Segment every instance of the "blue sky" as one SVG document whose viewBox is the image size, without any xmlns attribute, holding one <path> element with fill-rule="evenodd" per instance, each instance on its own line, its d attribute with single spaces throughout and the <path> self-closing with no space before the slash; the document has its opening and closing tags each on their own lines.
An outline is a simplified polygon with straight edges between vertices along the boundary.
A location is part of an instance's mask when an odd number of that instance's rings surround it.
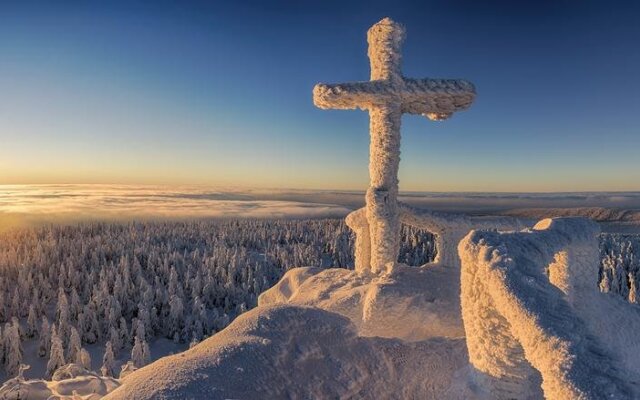
<svg viewBox="0 0 640 400">
<path fill-rule="evenodd" d="M 640 7 L 629 1 L 493 1 L 481 2 L 452 0 L 415 2 L 122 2 L 3 2 L 0 6 L 0 183 L 103 183 L 235 185 L 253 187 L 361 189 L 368 185 L 368 116 L 362 111 L 325 111 L 314 108 L 310 95 L 314 83 L 366 80 L 369 74 L 365 35 L 367 27 L 387 15 L 405 24 L 409 35 L 404 47 L 404 69 L 406 77 L 462 77 L 475 82 L 479 96 L 471 109 L 439 124 L 414 116 L 403 117 L 401 189 L 437 191 L 523 191 L 640 190 L 640 75 L 640 26 L 636 20 Z"/>
</svg>

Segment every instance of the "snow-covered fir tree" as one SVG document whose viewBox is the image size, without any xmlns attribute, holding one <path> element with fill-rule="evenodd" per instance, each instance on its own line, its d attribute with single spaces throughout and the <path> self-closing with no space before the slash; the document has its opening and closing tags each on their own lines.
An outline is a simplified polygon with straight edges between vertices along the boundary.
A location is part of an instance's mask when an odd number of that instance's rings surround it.
<svg viewBox="0 0 640 400">
<path fill-rule="evenodd" d="M 39 321 L 35 305 L 31 304 L 29 308 L 28 319 L 27 317 L 26 338 L 32 338 L 38 335 L 38 327 Z"/>
<path fill-rule="evenodd" d="M 39 332 L 38 357 L 46 357 L 49 353 L 51 342 L 51 330 L 49 322 L 46 316 L 43 315 L 41 325 Z"/>
<path fill-rule="evenodd" d="M 136 335 L 135 338 L 134 345 L 131 352 L 131 360 L 136 368 L 140 368 L 149 363 L 150 356 L 149 351 L 149 347 L 145 340 Z"/>
<path fill-rule="evenodd" d="M 17 318 L 13 318 L 12 322 L 5 325 L 4 334 L 4 343 L 3 347 L 4 353 L 4 368 L 7 376 L 15 376 L 18 372 L 20 366 L 22 362 L 23 354 L 23 350 L 21 345 L 20 330 L 19 323 Z"/>
<path fill-rule="evenodd" d="M 105 350 L 103 358 L 103 362 L 100 371 L 103 376 L 115 377 L 115 358 L 111 342 L 107 341 L 105 346 Z"/>
<path fill-rule="evenodd" d="M 92 366 L 91 357 L 89 353 L 86 349 L 82 348 L 81 349 L 77 359 L 76 358 L 75 363 L 82 365 L 85 369 L 90 370 L 92 369 Z"/>
<path fill-rule="evenodd" d="M 78 332 L 75 327 L 71 327 L 71 332 L 67 349 L 67 354 L 66 359 L 70 362 L 77 362 L 79 358 L 82 347 L 81 340 Z"/>
<path fill-rule="evenodd" d="M 56 370 L 61 367 L 65 365 L 64 350 L 63 342 L 58 333 L 54 325 L 51 330 L 51 337 L 50 354 L 46 369 L 46 374 L 47 378 L 51 378 Z"/>
</svg>

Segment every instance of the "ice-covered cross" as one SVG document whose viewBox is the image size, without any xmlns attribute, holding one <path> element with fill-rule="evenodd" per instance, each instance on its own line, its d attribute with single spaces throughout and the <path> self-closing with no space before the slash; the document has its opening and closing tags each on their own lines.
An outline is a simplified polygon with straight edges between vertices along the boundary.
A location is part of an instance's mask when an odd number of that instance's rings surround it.
<svg viewBox="0 0 640 400">
<path fill-rule="evenodd" d="M 464 80 L 440 79 L 411 79 L 403 77 L 401 71 L 401 45 L 406 34 L 403 26 L 386 17 L 367 31 L 368 52 L 371 68 L 371 81 L 337 84 L 317 84 L 313 91 L 314 104 L 321 109 L 361 109 L 370 111 L 370 160 L 369 164 L 370 186 L 366 195 L 366 214 L 370 230 L 371 250 L 370 269 L 375 272 L 384 271 L 390 263 L 394 264 L 398 258 L 400 234 L 400 223 L 398 203 L 398 174 L 400 155 L 400 133 L 401 117 L 403 113 L 424 115 L 432 120 L 444 120 L 455 112 L 469 108 L 475 97 L 475 89 L 472 83 Z"/>
</svg>

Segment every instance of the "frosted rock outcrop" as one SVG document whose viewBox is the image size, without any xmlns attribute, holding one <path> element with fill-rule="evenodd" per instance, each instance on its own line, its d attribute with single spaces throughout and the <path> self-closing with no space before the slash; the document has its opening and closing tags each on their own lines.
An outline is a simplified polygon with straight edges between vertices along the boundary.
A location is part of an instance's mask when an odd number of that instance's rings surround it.
<svg viewBox="0 0 640 400">
<path fill-rule="evenodd" d="M 636 306 L 599 292 L 597 285 L 599 256 L 596 239 L 599 229 L 592 221 L 580 218 L 543 219 L 532 229 L 519 232 L 471 231 L 458 246 L 462 260 L 461 291 L 462 314 L 471 365 L 476 369 L 475 380 L 495 399 L 536 399 L 544 397 L 548 399 L 633 399 L 638 395 L 640 364 L 637 360 L 640 344 L 637 334 L 640 328 L 640 312 Z"/>
<path fill-rule="evenodd" d="M 366 194 L 366 214 L 368 235 L 358 237 L 359 249 L 356 254 L 360 272 L 365 268 L 377 273 L 393 268 L 397 259 L 399 248 L 400 214 L 398 203 L 398 173 L 400 157 L 400 135 L 401 117 L 403 113 L 424 115 L 433 120 L 446 119 L 455 112 L 469 108 L 475 97 L 475 88 L 470 82 L 462 80 L 440 79 L 408 79 L 403 77 L 401 71 L 401 46 L 405 36 L 405 28 L 387 17 L 370 27 L 367 36 L 371 72 L 371 81 L 341 84 L 319 84 L 314 87 L 313 96 L 315 105 L 324 109 L 363 109 L 370 113 L 370 160 L 369 164 L 370 186 Z"/>
</svg>

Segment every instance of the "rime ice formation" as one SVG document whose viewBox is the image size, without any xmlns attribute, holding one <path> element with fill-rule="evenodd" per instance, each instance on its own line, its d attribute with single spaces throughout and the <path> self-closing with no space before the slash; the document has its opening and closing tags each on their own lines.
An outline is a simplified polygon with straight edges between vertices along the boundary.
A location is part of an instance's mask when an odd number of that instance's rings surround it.
<svg viewBox="0 0 640 400">
<path fill-rule="evenodd" d="M 461 293 L 462 312 L 470 361 L 476 370 L 477 383 L 497 399 L 527 399 L 544 397 L 548 399 L 630 399 L 640 395 L 640 364 L 637 359 L 640 349 L 640 312 L 636 306 L 599 292 L 597 285 L 599 259 L 596 238 L 599 228 L 592 221 L 580 218 L 543 219 L 533 229 L 519 232 L 472 231 L 458 246 L 462 260 Z"/>
<path fill-rule="evenodd" d="M 366 195 L 367 238 L 358 237 L 359 248 L 356 253 L 358 270 L 362 272 L 367 268 L 376 273 L 390 269 L 397 261 L 399 246 L 400 212 L 398 205 L 398 174 L 400 155 L 400 133 L 401 117 L 403 113 L 424 115 L 433 120 L 444 120 L 455 112 L 469 108 L 475 97 L 475 89 L 471 83 L 463 80 L 435 79 L 407 79 L 401 75 L 401 45 L 405 36 L 404 27 L 386 17 L 371 27 L 367 34 L 369 56 L 371 69 L 371 81 L 365 82 L 338 84 L 319 84 L 314 87 L 313 96 L 315 105 L 324 109 L 352 109 L 359 108 L 370 112 L 370 185 Z M 357 229 L 359 235 L 364 231 Z"/>
</svg>

